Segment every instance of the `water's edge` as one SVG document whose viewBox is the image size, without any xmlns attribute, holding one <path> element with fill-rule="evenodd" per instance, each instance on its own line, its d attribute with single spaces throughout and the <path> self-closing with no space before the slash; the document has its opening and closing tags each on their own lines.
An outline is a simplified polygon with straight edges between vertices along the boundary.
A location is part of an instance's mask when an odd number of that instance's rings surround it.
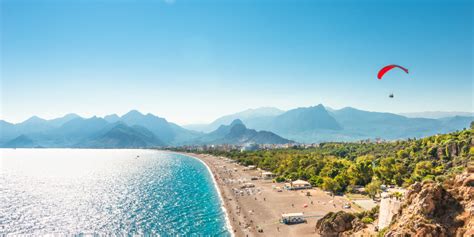
<svg viewBox="0 0 474 237">
<path fill-rule="evenodd" d="M 198 157 L 189 154 L 176 152 L 159 150 L 163 152 L 172 153 L 188 157 L 195 159 L 202 163 L 207 169 L 213 181 L 213 183 L 218 194 L 220 202 L 221 209 L 223 210 L 225 217 L 226 226 L 228 231 L 232 237 L 235 236 L 234 233 L 232 225 L 231 225 L 229 216 L 227 208 L 225 206 L 224 200 L 221 193 L 221 190 L 216 180 L 212 171 L 206 162 L 205 162 Z"/>
</svg>

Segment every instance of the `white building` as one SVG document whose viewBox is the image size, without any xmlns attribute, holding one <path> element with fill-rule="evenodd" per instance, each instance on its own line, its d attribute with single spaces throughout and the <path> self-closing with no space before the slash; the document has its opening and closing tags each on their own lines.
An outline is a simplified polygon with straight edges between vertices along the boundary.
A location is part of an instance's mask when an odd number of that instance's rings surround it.
<svg viewBox="0 0 474 237">
<path fill-rule="evenodd" d="M 270 172 L 262 172 L 262 175 L 261 175 L 263 179 L 267 180 L 272 179 L 276 176 L 274 173 Z"/>
<path fill-rule="evenodd" d="M 287 183 L 285 184 L 285 188 L 289 190 L 309 189 L 313 187 L 312 186 L 309 182 L 302 180 L 295 180 L 297 181 L 293 181 L 289 183 Z"/>
<path fill-rule="evenodd" d="M 282 214 L 281 221 L 282 223 L 287 224 L 293 224 L 302 223 L 306 222 L 305 218 L 303 214 L 304 213 L 284 213 L 286 214 Z"/>
</svg>

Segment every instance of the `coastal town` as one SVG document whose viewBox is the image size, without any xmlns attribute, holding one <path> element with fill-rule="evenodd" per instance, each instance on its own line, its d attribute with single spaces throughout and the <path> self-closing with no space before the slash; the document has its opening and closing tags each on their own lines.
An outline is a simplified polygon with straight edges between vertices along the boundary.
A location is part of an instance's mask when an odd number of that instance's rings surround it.
<svg viewBox="0 0 474 237">
<path fill-rule="evenodd" d="M 215 144 L 193 145 L 188 145 L 178 146 L 179 150 L 182 150 L 190 152 L 222 151 L 226 152 L 233 151 L 252 151 L 261 150 L 284 149 L 292 148 L 299 149 L 307 149 L 320 147 L 321 143 L 296 143 L 274 144 L 266 144 L 248 143 L 243 144 Z M 364 139 L 357 142 L 363 144 L 367 144 L 371 143 L 376 144 L 380 144 L 387 141 L 378 137 L 374 139 Z M 170 150 L 174 150 L 178 147 L 174 146 L 165 146 L 161 149 Z"/>
</svg>

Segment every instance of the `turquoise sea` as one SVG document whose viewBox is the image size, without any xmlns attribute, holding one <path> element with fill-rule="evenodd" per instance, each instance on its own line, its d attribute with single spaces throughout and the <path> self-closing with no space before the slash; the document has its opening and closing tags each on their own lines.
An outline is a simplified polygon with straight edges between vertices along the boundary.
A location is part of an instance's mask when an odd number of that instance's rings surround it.
<svg viewBox="0 0 474 237">
<path fill-rule="evenodd" d="M 225 214 L 221 204 L 221 200 L 207 167 L 199 160 L 183 155 L 151 150 L 134 150 L 116 149 L 110 150 L 76 149 L 0 149 L 0 234 L 30 234 L 34 235 L 53 234 L 145 235 L 200 235 L 229 236 Z"/>
</svg>

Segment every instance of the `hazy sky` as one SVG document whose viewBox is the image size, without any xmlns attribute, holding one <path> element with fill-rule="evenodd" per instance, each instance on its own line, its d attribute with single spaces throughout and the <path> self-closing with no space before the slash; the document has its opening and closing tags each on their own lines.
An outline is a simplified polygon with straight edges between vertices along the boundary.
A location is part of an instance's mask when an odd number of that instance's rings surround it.
<svg viewBox="0 0 474 237">
<path fill-rule="evenodd" d="M 34 114 L 48 119 L 73 112 L 83 116 L 121 114 L 133 109 L 152 113 L 181 124 L 208 122 L 219 116 L 250 108 L 273 106 L 283 109 L 321 104 L 337 108 L 349 106 L 367 110 L 393 112 L 438 111 L 473 111 L 473 27 L 473 1 L 369 1 L 233 0 L 196 1 L 124 0 L 120 1 L 64 0 L 1 0 L 1 106 L 0 119 L 18 123 Z M 376 77 L 377 71 L 384 65 L 393 63 L 403 65 L 411 71 L 408 76 L 400 70 L 391 71 L 381 82 Z M 395 95 L 394 100 L 387 97 L 392 91 Z"/>
</svg>

